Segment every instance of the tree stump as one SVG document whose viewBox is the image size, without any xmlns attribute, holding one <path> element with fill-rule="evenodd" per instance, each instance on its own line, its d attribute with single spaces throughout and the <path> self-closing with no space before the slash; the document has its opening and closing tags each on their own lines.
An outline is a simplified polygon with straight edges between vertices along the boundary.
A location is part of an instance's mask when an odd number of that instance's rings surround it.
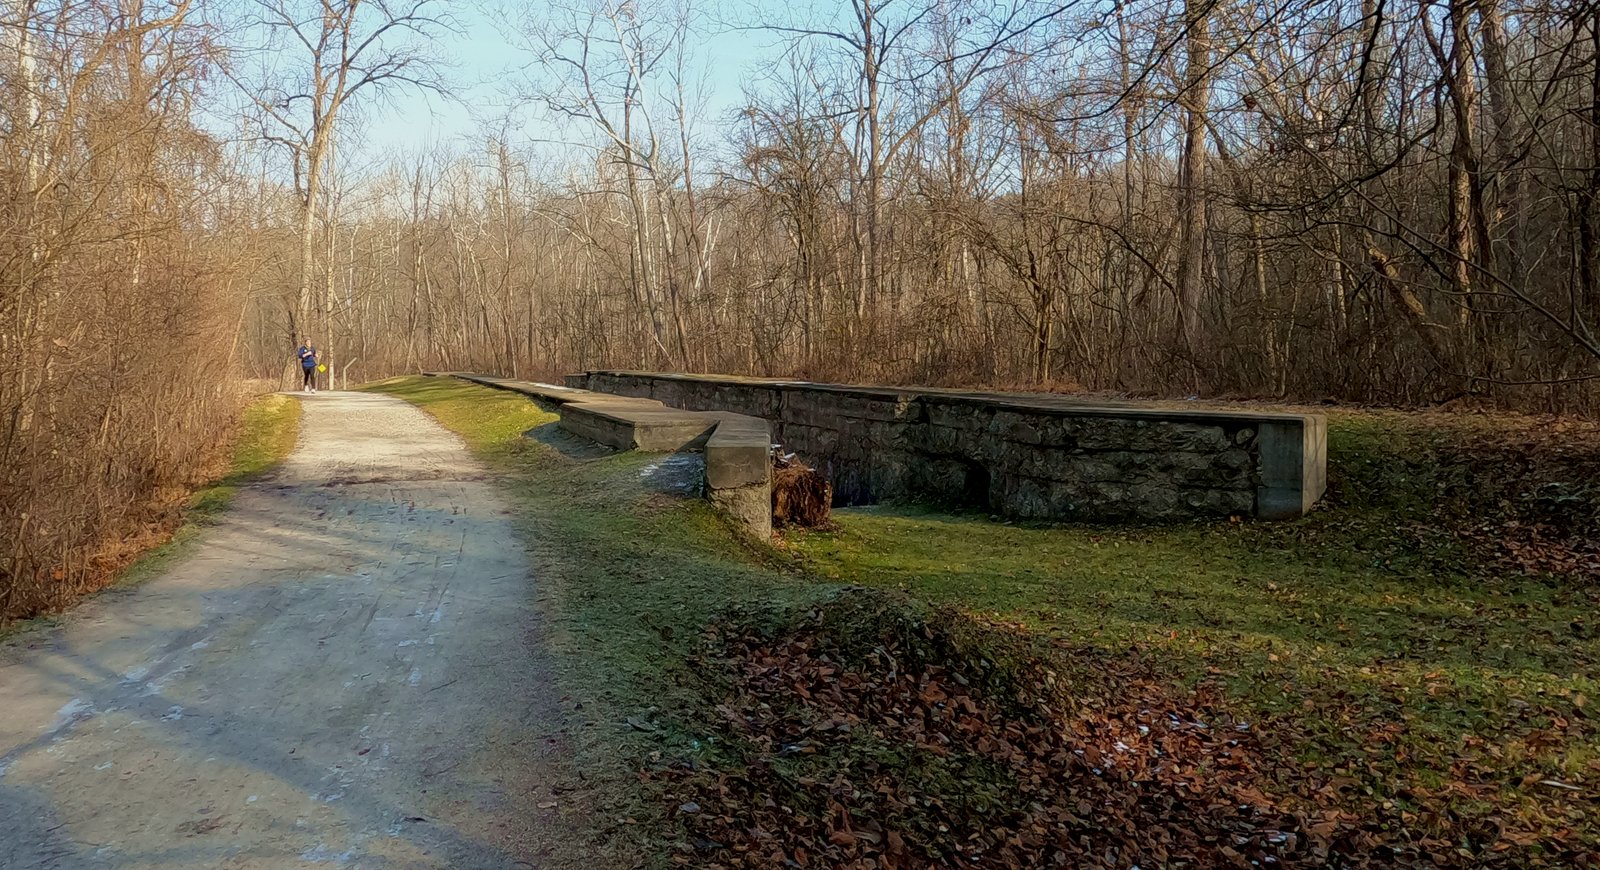
<svg viewBox="0 0 1600 870">
<path fill-rule="evenodd" d="M 772 500 L 772 517 L 775 527 L 825 528 L 830 525 L 832 494 L 831 484 L 821 473 L 789 456 L 775 452 L 773 457 Z"/>
</svg>

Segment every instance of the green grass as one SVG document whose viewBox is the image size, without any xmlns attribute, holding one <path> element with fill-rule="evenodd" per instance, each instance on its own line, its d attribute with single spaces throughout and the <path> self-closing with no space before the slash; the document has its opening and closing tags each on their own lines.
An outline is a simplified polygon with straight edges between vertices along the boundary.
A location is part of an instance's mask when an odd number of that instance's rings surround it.
<svg viewBox="0 0 1600 870">
<path fill-rule="evenodd" d="M 292 452 L 298 434 L 301 409 L 299 401 L 283 394 L 268 394 L 256 398 L 242 412 L 227 465 L 221 476 L 192 495 L 184 511 L 184 522 L 168 540 L 144 553 L 119 575 L 115 585 L 137 585 L 157 576 L 183 554 L 204 529 L 225 511 L 240 488 L 273 468 Z"/>
<path fill-rule="evenodd" d="M 1012 623 L 1068 649 L 1150 661 L 1177 686 L 1220 685 L 1236 716 L 1280 729 L 1303 765 L 1350 774 L 1369 799 L 1410 805 L 1465 777 L 1491 784 L 1470 796 L 1441 797 L 1459 812 L 1542 812 L 1541 793 L 1528 776 L 1588 784 L 1595 779 L 1600 750 L 1581 726 L 1590 698 L 1599 698 L 1600 633 L 1590 628 L 1597 599 L 1592 588 L 1495 568 L 1443 529 L 1440 511 L 1490 509 L 1499 492 L 1472 463 L 1448 456 L 1461 434 L 1434 420 L 1394 413 L 1333 414 L 1330 426 L 1331 487 L 1325 510 L 1289 523 L 1222 523 L 1143 528 L 1031 525 L 905 506 L 839 511 L 837 532 L 793 534 L 779 551 L 744 543 L 699 501 L 661 496 L 641 483 L 641 470 L 656 458 L 632 453 L 589 458 L 554 427 L 555 416 L 519 396 L 443 379 L 405 378 L 372 387 L 415 402 L 461 435 L 507 486 L 541 586 L 580 766 L 619 795 L 616 812 L 594 821 L 599 839 L 615 840 L 631 812 L 646 813 L 633 776 L 662 758 L 714 758 L 721 676 L 698 664 L 704 627 L 731 610 L 774 615 L 827 598 L 848 583 L 896 589 L 921 602 L 954 607 L 982 621 Z"/>
<path fill-rule="evenodd" d="M 1478 765 L 1480 774 L 1505 777 L 1500 802 L 1534 801 L 1539 789 L 1521 789 L 1516 780 L 1532 773 L 1569 782 L 1594 781 L 1600 745 L 1579 726 L 1600 685 L 1600 633 L 1593 630 L 1596 590 L 1580 583 L 1510 571 L 1477 557 L 1443 529 L 1452 511 L 1491 510 L 1500 500 L 1470 494 L 1503 485 L 1477 479 L 1469 462 L 1444 461 L 1454 434 L 1402 415 L 1346 413 L 1331 418 L 1329 465 L 1334 484 L 1326 507 L 1299 521 L 1134 528 L 1022 525 L 910 507 L 875 507 L 837 512 L 838 531 L 793 536 L 796 561 L 837 581 L 895 588 L 917 599 L 956 606 L 984 619 L 1012 623 L 1077 648 L 1154 660 L 1178 684 L 1220 683 L 1240 717 L 1278 720 L 1303 732 L 1296 749 L 1305 762 L 1353 768 L 1371 789 L 1397 794 L 1426 791 L 1462 774 L 1460 762 L 1487 743 L 1502 757 Z"/>
<path fill-rule="evenodd" d="M 1591 617 L 1593 606 L 1541 581 L 1518 578 L 1481 582 L 1457 575 L 1397 569 L 1353 554 L 1309 560 L 1295 550 L 1226 527 L 1128 531 L 1075 528 L 1027 528 L 901 507 L 839 512 L 840 532 L 799 536 L 796 552 L 824 575 L 841 581 L 890 586 L 935 603 L 955 604 L 983 615 L 1108 649 L 1153 651 L 1184 677 L 1227 674 L 1241 691 L 1265 689 L 1258 700 L 1272 708 L 1297 699 L 1276 689 L 1278 683 L 1415 688 L 1430 674 L 1437 686 L 1495 702 L 1482 713 L 1493 715 L 1511 695 L 1592 692 L 1600 644 L 1572 627 Z M 1425 738 L 1456 735 L 1476 714 L 1420 697 L 1415 700 Z"/>
<path fill-rule="evenodd" d="M 638 771 L 656 760 L 715 752 L 705 707 L 716 677 L 695 666 L 704 626 L 733 607 L 778 608 L 823 597 L 832 587 L 780 569 L 771 551 L 746 542 L 703 502 L 662 495 L 643 483 L 643 469 L 661 457 L 637 453 L 601 454 L 567 438 L 555 425 L 557 417 L 524 397 L 443 378 L 410 377 L 387 380 L 365 387 L 410 400 L 461 436 L 478 457 L 487 463 L 513 503 L 515 518 L 533 563 L 575 754 L 574 767 L 605 793 L 606 814 L 588 819 L 596 846 L 635 854 L 655 850 L 646 825 L 634 823 L 659 812 L 635 791 Z"/>
</svg>

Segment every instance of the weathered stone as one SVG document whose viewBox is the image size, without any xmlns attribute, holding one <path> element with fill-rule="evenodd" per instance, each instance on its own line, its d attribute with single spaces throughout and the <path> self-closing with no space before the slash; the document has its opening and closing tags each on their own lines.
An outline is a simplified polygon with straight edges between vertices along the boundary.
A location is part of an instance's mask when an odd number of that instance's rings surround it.
<svg viewBox="0 0 1600 870">
<path fill-rule="evenodd" d="M 1128 492 L 1130 500 L 1137 505 L 1136 513 L 1153 519 L 1174 519 L 1182 516 L 1179 488 L 1170 484 L 1150 483 L 1142 483 L 1131 487 Z"/>
<path fill-rule="evenodd" d="M 1246 489 L 1233 490 L 1213 489 L 1189 489 L 1182 492 L 1181 501 L 1196 513 L 1235 516 L 1248 516 L 1254 511 L 1254 493 Z"/>
<path fill-rule="evenodd" d="M 926 400 L 925 405 L 928 422 L 936 426 L 958 429 L 981 430 L 986 427 L 988 418 L 995 412 L 969 403 L 960 403 L 935 400 Z"/>
<path fill-rule="evenodd" d="M 1092 472 L 1083 461 L 1084 455 L 1051 447 L 1020 447 L 1014 444 L 997 451 L 995 464 L 1001 467 L 1014 469 L 1023 474 L 1043 479 L 1060 480 L 1078 479 L 1084 471 Z"/>
<path fill-rule="evenodd" d="M 1169 429 L 1181 445 L 1180 449 L 1196 452 L 1215 452 L 1224 450 L 1232 446 L 1232 441 L 1220 426 L 1186 427 L 1169 424 Z"/>
<path fill-rule="evenodd" d="M 1065 464 L 1065 469 L 1072 479 L 1088 482 L 1101 482 L 1127 479 L 1130 475 L 1128 468 L 1115 463 L 1109 455 L 1072 455 Z"/>
<path fill-rule="evenodd" d="M 770 419 L 780 416 L 782 405 L 783 393 L 775 389 L 754 388 L 745 391 L 749 398 L 743 407 L 747 408 L 739 413 Z M 741 392 L 736 388 L 729 388 L 728 392 L 733 393 Z"/>
<path fill-rule="evenodd" d="M 962 452 L 968 431 L 943 425 L 929 425 L 919 428 L 918 433 L 920 440 L 919 448 L 925 452 L 933 454 L 948 454 Z"/>
<path fill-rule="evenodd" d="M 1189 452 L 1160 454 L 1162 458 L 1156 466 L 1157 476 L 1167 477 L 1179 485 L 1222 489 L 1235 488 L 1253 492 L 1254 482 L 1242 468 L 1222 458 L 1235 451 L 1220 453 L 1193 453 Z"/>
<path fill-rule="evenodd" d="M 1023 518 L 1048 518 L 1052 516 L 1049 482 L 1017 474 L 1001 474 L 994 479 L 995 504 L 1011 515 Z"/>
<path fill-rule="evenodd" d="M 1218 466 L 1230 472 L 1246 473 L 1254 471 L 1256 463 L 1249 451 L 1241 448 L 1236 448 L 1217 453 L 1213 460 Z"/>
<path fill-rule="evenodd" d="M 918 490 L 916 483 L 920 473 L 920 466 L 923 460 L 919 455 L 907 451 L 883 450 L 872 454 L 869 461 L 866 482 L 873 498 L 892 501 L 907 498 L 916 494 Z"/>
<path fill-rule="evenodd" d="M 742 531 L 759 540 L 768 540 L 772 535 L 771 514 L 771 495 L 769 486 L 753 485 L 731 489 L 707 490 L 707 499 L 717 509 L 726 515 Z"/>
<path fill-rule="evenodd" d="M 1118 517 L 1127 510 L 1127 505 L 1131 498 L 1131 486 L 1123 482 L 1117 481 L 1109 481 L 1094 484 L 1090 487 L 1097 510 L 1104 510 L 1109 517 Z"/>
<path fill-rule="evenodd" d="M 1051 518 L 1078 518 L 1084 516 L 1088 507 L 1094 503 L 1092 486 L 1080 481 L 1049 481 L 1047 487 Z"/>
<path fill-rule="evenodd" d="M 1039 445 L 1045 443 L 1045 435 L 1041 430 L 1045 428 L 1041 419 L 1036 415 L 1026 415 L 1013 411 L 1003 410 L 995 413 L 989 420 L 986 429 L 989 436 L 1029 445 Z"/>
<path fill-rule="evenodd" d="M 782 443 L 834 480 L 836 504 L 852 504 L 906 497 L 956 498 L 1016 516 L 1103 519 L 1167 519 L 1247 513 L 1270 518 L 1301 515 L 1321 496 L 1325 472 L 1325 424 L 1320 416 L 1203 409 L 1170 410 L 1128 403 L 1091 403 L 1067 398 L 843 386 L 710 376 L 596 372 L 567 379 L 569 386 L 612 388 L 629 395 L 669 397 L 689 407 L 711 411 L 728 410 L 772 419 Z"/>
<path fill-rule="evenodd" d="M 978 462 L 940 457 L 926 457 L 920 459 L 912 471 L 915 492 L 923 497 L 944 503 L 967 504 L 982 507 L 989 507 L 991 482 L 988 469 Z"/>
<path fill-rule="evenodd" d="M 852 506 L 870 504 L 880 498 L 871 489 L 868 477 L 868 468 L 859 463 L 844 463 L 828 461 L 818 468 L 834 483 L 834 497 L 836 506 Z"/>
<path fill-rule="evenodd" d="M 1091 427 L 1085 425 L 1077 440 L 1077 446 L 1088 451 L 1128 450 L 1145 450 L 1149 439 L 1147 432 L 1149 423 L 1142 421 L 1111 419 Z"/>
<path fill-rule="evenodd" d="M 874 447 L 899 450 L 913 448 L 916 432 L 926 428 L 925 424 L 919 423 L 866 421 L 860 425 L 867 434 L 867 439 Z"/>
<path fill-rule="evenodd" d="M 838 449 L 839 432 L 835 429 L 792 423 L 784 425 L 781 441 L 788 447 L 795 450 L 820 454 L 832 454 Z"/>
<path fill-rule="evenodd" d="M 890 392 L 862 392 L 829 389 L 813 391 L 789 391 L 783 404 L 783 412 L 787 420 L 823 417 L 844 417 L 858 420 L 899 421 L 922 418 L 921 407 L 910 401 L 910 397 Z"/>
</svg>

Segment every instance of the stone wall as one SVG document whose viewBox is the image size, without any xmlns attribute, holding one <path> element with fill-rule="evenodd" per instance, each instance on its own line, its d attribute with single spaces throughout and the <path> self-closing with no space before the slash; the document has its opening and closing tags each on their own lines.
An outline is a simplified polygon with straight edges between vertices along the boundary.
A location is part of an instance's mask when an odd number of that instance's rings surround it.
<svg viewBox="0 0 1600 870">
<path fill-rule="evenodd" d="M 908 388 L 860 387 L 713 376 L 597 371 L 567 377 L 568 387 L 657 400 L 672 407 L 733 412 L 769 420 L 778 441 L 821 469 L 833 481 L 837 502 L 844 505 L 903 499 L 928 499 L 978 506 L 1016 517 L 1121 521 L 1166 520 L 1241 515 L 1278 519 L 1303 515 L 1323 492 L 1325 479 L 1325 420 L 1322 416 L 1245 411 L 1165 409 L 1135 403 L 1089 402 L 1066 397 Z"/>
</svg>

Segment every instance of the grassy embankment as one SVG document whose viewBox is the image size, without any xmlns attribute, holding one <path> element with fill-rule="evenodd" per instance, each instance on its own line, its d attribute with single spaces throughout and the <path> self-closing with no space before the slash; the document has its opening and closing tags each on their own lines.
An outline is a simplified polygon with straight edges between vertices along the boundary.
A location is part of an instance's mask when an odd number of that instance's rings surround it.
<svg viewBox="0 0 1600 870">
<path fill-rule="evenodd" d="M 772 715 L 800 721 L 813 699 L 759 694 L 787 664 L 730 653 L 726 637 L 742 637 L 744 654 L 777 655 L 783 637 L 803 637 L 787 648 L 810 654 L 816 627 L 848 633 L 850 628 L 821 615 L 847 585 L 892 588 L 921 615 L 942 607 L 976 632 L 1005 640 L 965 663 L 989 669 L 1013 640 L 1056 667 L 1074 727 L 1111 734 L 1117 721 L 1093 722 L 1135 691 L 1126 722 L 1147 722 L 1152 695 L 1249 733 L 1244 792 L 1292 821 L 1276 823 L 1270 839 L 1288 863 L 1321 859 L 1304 849 L 1310 831 L 1328 834 L 1315 848 L 1375 861 L 1522 866 L 1571 860 L 1596 844 L 1599 749 L 1588 726 L 1589 699 L 1596 696 L 1600 635 L 1591 627 L 1599 566 L 1585 543 L 1600 512 L 1589 476 L 1600 457 L 1593 426 L 1530 434 L 1529 421 L 1486 417 L 1333 412 L 1329 448 L 1333 487 L 1323 510 L 1299 521 L 1140 528 L 1008 524 L 979 515 L 882 506 L 838 514 L 839 530 L 792 535 L 774 550 L 741 544 L 700 504 L 653 493 L 641 473 L 654 458 L 624 454 L 594 460 L 568 458 L 548 414 L 514 395 L 433 379 L 400 379 L 378 387 L 419 404 L 457 432 L 509 482 L 549 606 L 576 731 L 577 758 L 599 781 L 632 794 L 595 821 L 606 839 L 623 830 L 643 850 L 676 848 L 680 862 L 739 864 L 697 816 L 651 811 L 648 800 L 715 793 L 687 767 L 725 773 L 787 803 L 779 809 L 810 824 L 843 804 L 877 832 L 863 842 L 836 833 L 812 851 L 843 849 L 852 854 L 882 838 L 874 820 L 836 791 L 840 778 L 898 767 L 939 817 L 908 819 L 907 838 L 927 821 L 943 832 L 956 803 L 982 825 L 1014 824 L 1006 801 L 1029 801 L 1032 789 L 992 759 L 949 749 L 949 761 L 929 767 L 927 745 L 895 744 L 897 723 L 775 748 L 751 721 Z M 902 864 L 919 867 L 948 843 L 894 841 Z M 751 652 L 751 637 L 778 637 L 777 646 Z M 839 657 L 854 641 L 838 637 L 824 643 Z M 1216 758 L 1196 756 L 1197 782 Z M 855 673 L 870 670 L 861 660 L 834 665 Z M 705 809 L 740 814 L 736 800 Z M 1277 828 L 1299 826 L 1286 847 Z M 1115 827 L 1096 815 L 1086 831 Z M 1183 831 L 1170 854 L 1186 854 Z"/>
<path fill-rule="evenodd" d="M 182 513 L 183 521 L 166 540 L 145 552 L 123 572 L 117 581 L 118 586 L 136 584 L 153 578 L 180 556 L 206 525 L 214 521 L 228 506 L 240 488 L 273 468 L 293 450 L 298 435 L 301 407 L 299 401 L 289 396 L 277 393 L 260 396 L 250 402 L 240 415 L 236 433 L 224 464 L 220 459 L 214 480 L 193 493 Z"/>
</svg>

